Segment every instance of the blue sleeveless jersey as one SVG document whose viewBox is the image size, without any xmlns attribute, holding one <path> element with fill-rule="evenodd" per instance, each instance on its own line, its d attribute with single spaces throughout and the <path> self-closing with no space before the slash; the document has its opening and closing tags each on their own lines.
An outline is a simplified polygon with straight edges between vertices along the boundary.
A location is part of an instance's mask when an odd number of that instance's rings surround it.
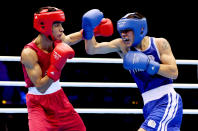
<svg viewBox="0 0 198 131">
<path fill-rule="evenodd" d="M 161 86 L 168 84 L 173 83 L 173 80 L 162 76 L 160 75 L 156 75 L 158 74 L 151 76 L 153 75 L 150 75 L 145 71 L 130 70 L 130 72 L 139 89 L 141 93 L 143 93 L 150 90 L 158 87 Z M 148 49 L 147 48 L 144 52 L 143 50 L 142 53 L 146 54 L 148 57 L 154 60 L 159 63 L 161 63 L 159 56 L 158 50 L 155 43 L 154 42 L 154 38 L 150 37 L 150 41 Z M 136 48 L 135 50 L 137 50 Z"/>
</svg>

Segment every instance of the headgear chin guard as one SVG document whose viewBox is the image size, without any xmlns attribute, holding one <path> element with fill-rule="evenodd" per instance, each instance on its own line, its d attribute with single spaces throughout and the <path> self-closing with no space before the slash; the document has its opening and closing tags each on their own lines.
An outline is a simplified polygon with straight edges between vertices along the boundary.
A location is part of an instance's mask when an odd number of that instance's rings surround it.
<svg viewBox="0 0 198 131">
<path fill-rule="evenodd" d="M 147 26 L 147 22 L 145 17 L 141 18 L 137 18 L 137 13 L 130 13 L 126 15 L 120 19 L 117 23 L 117 29 L 121 36 L 121 32 L 125 30 L 132 30 L 134 33 L 134 41 L 132 45 L 134 47 L 138 45 L 146 35 L 148 31 Z M 134 18 L 128 18 L 129 14 L 130 15 L 134 16 Z"/>
<path fill-rule="evenodd" d="M 52 26 L 54 22 L 64 22 L 65 20 L 65 16 L 63 11 L 59 9 L 52 7 L 48 8 L 44 8 L 41 12 L 37 13 L 34 14 L 34 28 L 39 32 L 43 34 L 48 38 L 54 41 L 55 40 L 52 33 Z M 52 12 L 51 10 L 50 12 L 50 8 L 52 9 L 53 8 Z"/>
</svg>

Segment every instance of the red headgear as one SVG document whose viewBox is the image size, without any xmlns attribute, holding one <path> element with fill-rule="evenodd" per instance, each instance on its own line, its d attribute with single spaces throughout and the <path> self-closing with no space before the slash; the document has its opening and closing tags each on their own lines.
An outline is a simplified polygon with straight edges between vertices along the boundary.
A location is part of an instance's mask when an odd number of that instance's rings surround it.
<svg viewBox="0 0 198 131">
<path fill-rule="evenodd" d="M 49 9 L 43 9 L 41 12 L 37 13 L 34 14 L 34 28 L 39 32 L 43 34 L 48 38 L 52 37 L 51 38 L 53 41 L 54 39 L 54 38 L 52 34 L 52 26 L 54 22 L 64 22 L 65 20 L 65 16 L 63 11 L 59 9 L 55 8 L 54 7 L 55 11 L 50 12 Z"/>
</svg>

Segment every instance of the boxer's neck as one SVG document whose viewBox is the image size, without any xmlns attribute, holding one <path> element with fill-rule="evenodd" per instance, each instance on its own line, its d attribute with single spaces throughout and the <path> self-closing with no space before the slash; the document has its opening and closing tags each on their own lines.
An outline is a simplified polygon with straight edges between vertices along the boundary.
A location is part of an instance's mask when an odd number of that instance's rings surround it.
<svg viewBox="0 0 198 131">
<path fill-rule="evenodd" d="M 38 47 L 39 48 L 42 50 L 48 51 L 48 52 L 52 51 L 53 47 L 53 41 L 49 40 L 45 35 L 41 34 L 40 33 L 34 41 L 35 43 Z"/>
</svg>

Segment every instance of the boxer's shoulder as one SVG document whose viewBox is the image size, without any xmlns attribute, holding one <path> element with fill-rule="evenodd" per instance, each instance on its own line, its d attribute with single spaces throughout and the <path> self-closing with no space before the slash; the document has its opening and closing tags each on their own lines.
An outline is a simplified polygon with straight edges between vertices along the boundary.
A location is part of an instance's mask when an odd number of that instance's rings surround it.
<svg viewBox="0 0 198 131">
<path fill-rule="evenodd" d="M 38 58 L 36 53 L 33 49 L 29 48 L 25 48 L 25 50 L 24 48 L 21 54 L 21 62 L 26 65 L 28 65 L 30 63 L 38 61 Z"/>
</svg>

